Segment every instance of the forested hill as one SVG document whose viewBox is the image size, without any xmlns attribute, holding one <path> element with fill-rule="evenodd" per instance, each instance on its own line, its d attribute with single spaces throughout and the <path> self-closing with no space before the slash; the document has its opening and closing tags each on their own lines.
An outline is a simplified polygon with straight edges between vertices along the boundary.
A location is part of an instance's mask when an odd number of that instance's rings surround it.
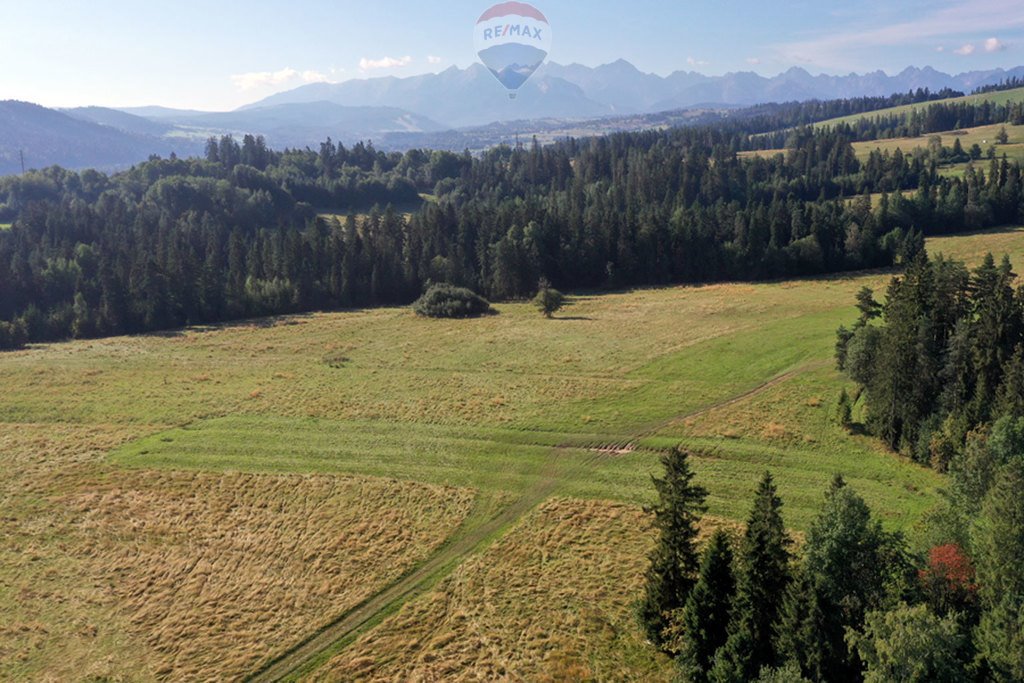
<svg viewBox="0 0 1024 683">
<path fill-rule="evenodd" d="M 212 140 L 203 159 L 155 159 L 115 176 L 55 169 L 0 180 L 0 224 L 14 223 L 0 232 L 0 344 L 10 348 L 31 341 L 137 332 L 254 316 L 339 307 L 409 303 L 433 280 L 468 286 L 495 300 L 531 295 L 542 275 L 564 289 L 786 277 L 890 265 L 916 255 L 924 233 L 961 230 L 1021 220 L 1022 177 L 1019 166 L 1003 160 L 952 178 L 939 175 L 939 149 L 916 154 L 876 153 L 862 163 L 850 144 L 860 133 L 847 126 L 786 132 L 787 154 L 764 159 L 737 154 L 764 144 L 758 134 L 777 113 L 705 127 L 633 133 L 517 149 L 498 147 L 477 157 L 441 152 L 383 153 L 366 144 L 348 148 L 325 142 L 318 151 L 271 151 L 257 138 Z M 408 215 L 387 205 L 407 210 L 422 194 L 432 195 L 420 210 Z M 881 136 L 904 121 L 878 122 L 872 134 Z M 1017 116 L 1017 108 L 1003 107 L 985 116 Z M 868 195 L 892 192 L 873 207 Z"/>
</svg>

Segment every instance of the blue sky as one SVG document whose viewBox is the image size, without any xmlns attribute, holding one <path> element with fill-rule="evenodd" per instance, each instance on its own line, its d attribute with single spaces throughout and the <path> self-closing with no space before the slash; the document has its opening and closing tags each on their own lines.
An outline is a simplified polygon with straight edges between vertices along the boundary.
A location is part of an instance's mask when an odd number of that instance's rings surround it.
<svg viewBox="0 0 1024 683">
<path fill-rule="evenodd" d="M 155 104 L 184 108 L 229 109 L 304 83 L 388 75 L 413 75 L 474 62 L 472 28 L 476 18 L 492 3 L 464 0 L 429 3 L 420 2 L 323 0 L 166 0 L 148 3 L 136 0 L 0 0 L 0 99 L 20 99 L 52 106 L 131 106 Z M 797 0 L 783 3 L 760 0 L 588 0 L 534 0 L 554 26 L 553 61 L 596 65 L 624 57 L 645 71 L 666 74 L 678 69 L 713 74 L 749 69 L 769 76 L 796 65 L 815 73 L 845 73 L 882 69 L 892 74 L 909 65 L 930 66 L 950 72 L 1024 65 L 1024 0 Z"/>
</svg>

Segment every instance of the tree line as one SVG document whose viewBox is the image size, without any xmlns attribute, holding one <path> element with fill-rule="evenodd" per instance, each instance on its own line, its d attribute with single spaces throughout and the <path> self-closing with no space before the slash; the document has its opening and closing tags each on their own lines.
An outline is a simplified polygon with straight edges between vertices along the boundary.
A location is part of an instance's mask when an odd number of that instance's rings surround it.
<svg viewBox="0 0 1024 683">
<path fill-rule="evenodd" d="M 736 536 L 719 530 L 700 548 L 696 538 L 707 492 L 697 484 L 686 453 L 676 449 L 663 456 L 664 478 L 654 480 L 659 500 L 653 510 L 658 536 L 636 613 L 650 640 L 674 659 L 681 679 L 698 683 L 786 682 L 951 683 L 991 681 L 1006 683 L 1024 680 L 1024 502 L 1024 419 L 1005 418 L 998 428 L 974 444 L 978 457 L 990 462 L 982 481 L 965 471 L 953 475 L 955 498 L 927 520 L 922 538 L 913 546 L 902 534 L 886 532 L 863 499 L 838 474 L 825 493 L 823 506 L 798 551 L 784 524 L 782 502 L 771 474 L 767 472 L 756 490 L 745 530 Z"/>
<path fill-rule="evenodd" d="M 867 113 L 853 122 L 844 122 L 827 126 L 845 135 L 855 142 L 865 142 L 896 138 L 913 138 L 931 134 L 997 124 L 1024 125 L 1024 101 L 997 103 L 986 101 L 955 100 L 938 101 L 903 112 L 871 115 Z M 828 119 L 799 113 L 799 109 L 790 110 L 784 107 L 780 111 L 753 121 L 749 125 L 759 125 L 761 133 L 747 137 L 744 149 L 749 150 L 781 149 L 793 131 Z M 961 93 L 945 93 L 955 97 Z"/>
<path fill-rule="evenodd" d="M 939 257 L 930 260 L 923 251 L 910 263 L 904 275 L 891 280 L 884 303 L 876 302 L 872 290 L 864 288 L 857 297 L 859 316 L 850 329 L 839 328 L 836 353 L 838 365 L 859 385 L 857 398 L 863 402 L 866 428 L 891 447 L 944 472 L 963 454 L 971 434 L 986 429 L 1003 417 L 1024 417 L 1024 288 L 1016 286 L 1016 275 L 1007 256 L 998 265 L 990 253 L 973 272 L 962 263 Z"/>
<path fill-rule="evenodd" d="M 327 141 L 318 150 L 269 151 L 259 138 L 210 140 L 204 159 L 154 159 L 111 177 L 94 171 L 76 173 L 57 168 L 0 180 L 0 221 L 13 220 L 12 229 L 0 231 L 0 346 L 15 347 L 27 342 L 141 332 L 248 317 L 331 308 L 412 303 L 433 282 L 470 288 L 493 300 L 531 297 L 542 277 L 562 289 L 778 278 L 907 263 L 921 250 L 924 234 L 1021 221 L 1022 176 L 1018 165 L 994 159 L 988 172 L 972 169 L 962 178 L 941 178 L 934 158 L 879 153 L 862 164 L 853 153 L 850 135 L 840 129 L 792 131 L 786 155 L 752 159 L 738 153 L 752 134 L 732 127 L 712 126 L 622 134 L 519 148 L 499 147 L 476 156 L 424 150 L 387 154 L 361 144 L 349 149 Z M 430 198 L 409 215 L 393 207 L 410 208 L 422 193 Z M 894 192 L 874 208 L 865 195 Z M 918 188 L 910 198 L 897 191 Z"/>
</svg>

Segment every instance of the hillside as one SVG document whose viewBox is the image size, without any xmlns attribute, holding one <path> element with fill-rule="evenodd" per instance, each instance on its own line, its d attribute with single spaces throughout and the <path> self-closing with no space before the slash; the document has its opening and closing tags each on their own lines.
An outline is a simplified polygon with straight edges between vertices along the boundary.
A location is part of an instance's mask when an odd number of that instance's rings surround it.
<svg viewBox="0 0 1024 683">
<path fill-rule="evenodd" d="M 57 164 L 73 168 L 92 167 L 102 169 L 118 168 L 144 160 L 151 154 L 167 155 L 176 150 L 181 156 L 198 152 L 196 145 L 181 141 L 170 141 L 109 125 L 102 125 L 94 118 L 86 121 L 84 113 L 77 117 L 24 102 L 6 101 L 0 103 L 0 175 L 17 173 L 21 171 L 19 152 L 24 150 L 26 168 L 42 168 Z"/>
<path fill-rule="evenodd" d="M 692 72 L 677 72 L 665 77 L 643 73 L 624 60 L 597 67 L 548 63 L 513 102 L 482 65 L 413 77 L 356 79 L 338 83 L 316 83 L 280 93 L 233 112 L 205 112 L 154 107 L 125 108 L 81 107 L 60 112 L 22 103 L 4 103 L 6 126 L 0 138 L 0 174 L 20 172 L 19 151 L 24 149 L 29 169 L 57 164 L 70 168 L 120 169 L 141 161 L 154 154 L 187 156 L 201 152 L 208 136 L 260 134 L 274 147 L 316 147 L 328 137 L 349 144 L 371 139 L 381 148 L 403 151 L 417 147 L 474 151 L 535 136 L 543 143 L 570 136 L 588 137 L 612 132 L 716 122 L 742 107 L 765 103 L 892 95 L 923 87 L 969 89 L 1023 73 L 1022 69 L 973 72 L 951 76 L 929 69 L 907 69 L 893 77 L 880 73 L 842 77 L 813 76 L 800 68 L 769 78 L 746 72 L 711 78 Z M 1020 91 L 982 96 L 997 103 L 1020 95 Z M 902 113 L 920 105 L 883 110 L 882 114 Z M 864 118 L 859 115 L 829 121 L 833 123 Z"/>
<path fill-rule="evenodd" d="M 456 664 L 482 676 L 498 670 L 497 653 L 514 652 L 505 672 L 526 679 L 547 668 L 552 647 L 566 660 L 654 681 L 670 675 L 666 662 L 637 636 L 629 610 L 651 536 L 640 504 L 649 503 L 658 450 L 679 441 L 698 451 L 697 472 L 710 491 L 711 524 L 730 526 L 745 516 L 749 490 L 766 466 L 776 473 L 792 528 L 807 529 L 830 477 L 842 471 L 891 529 L 909 530 L 939 495 L 941 477 L 884 451 L 875 440 L 842 431 L 829 416 L 839 377 L 832 368 L 834 328 L 854 315 L 853 294 L 862 286 L 884 287 L 886 274 L 861 275 L 770 284 L 661 289 L 576 298 L 561 319 L 546 321 L 524 304 L 502 305 L 496 318 L 458 322 L 425 321 L 402 309 L 315 315 L 154 336 L 44 346 L 0 357 L 6 399 L 0 406 L 0 443 L 16 463 L 2 488 L 6 500 L 3 580 L 12 587 L 0 597 L 11 628 L 25 628 L 0 657 L 0 675 L 13 678 L 60 677 L 77 667 L 105 676 L 186 678 L 199 671 L 239 677 L 347 610 L 417 561 L 437 553 L 449 561 L 407 585 L 400 610 L 372 629 L 356 628 L 323 672 L 356 671 L 376 660 L 373 677 L 417 678 Z M 929 249 L 977 262 L 986 250 L 1005 251 L 1024 263 L 1023 232 L 1016 229 L 930 241 Z M 307 597 L 283 610 L 274 604 L 290 590 L 270 576 L 288 560 L 273 547 L 296 542 L 311 561 L 290 570 Z M 101 579 L 114 569 L 124 578 L 112 592 Z M 477 629 L 485 629 L 495 647 L 475 648 Z M 424 640 L 412 637 L 427 623 L 442 624 Z M 216 529 L 231 522 L 238 545 Z M 48 601 L 55 591 L 73 594 L 73 600 Z M 316 534 L 317 525 L 329 525 L 332 541 Z M 145 536 L 125 536 L 126 519 Z M 262 516 L 268 504 L 276 511 L 273 525 Z M 469 616 L 448 620 L 445 606 Z M 502 509 L 499 527 L 484 524 Z M 256 592 L 243 588 L 259 576 Z M 487 604 L 471 597 L 486 590 Z"/>
<path fill-rule="evenodd" d="M 965 680 L 976 650 L 995 663 L 1019 654 L 987 634 L 1011 635 L 1024 593 L 1001 591 L 1002 580 L 1024 582 L 1024 302 L 1013 267 L 1024 265 L 1024 151 L 1024 108 L 934 105 L 928 116 L 847 127 L 804 125 L 841 113 L 945 96 L 923 91 L 889 97 L 540 121 L 538 142 L 462 153 L 302 140 L 345 128 L 411 139 L 506 136 L 516 122 L 456 132 L 408 109 L 317 100 L 210 113 L 146 109 L 152 118 L 106 109 L 31 112 L 47 125 L 139 140 L 205 142 L 202 157 L 150 159 L 114 174 L 53 168 L 0 179 L 0 445 L 8 474 L 0 483 L 0 680 L 284 681 L 396 680 L 678 680 L 688 669 L 716 680 L 751 681 L 785 656 L 793 661 L 776 679 L 901 680 L 854 642 L 889 647 L 882 626 L 913 635 L 912 663 L 942 657 L 951 681 Z M 719 623 L 721 637 L 701 663 L 677 656 L 675 628 L 690 646 L 706 632 L 691 620 Z M 422 301 L 452 292 L 479 305 L 477 318 L 434 318 L 466 310 Z M 594 76 L 587 87 L 615 93 L 614 79 Z M 252 125 L 271 137 L 238 139 Z M 620 96 L 642 99 L 651 82 Z M 567 131 L 594 138 L 555 140 Z"/>
<path fill-rule="evenodd" d="M 878 110 L 870 113 L 837 118 L 820 122 L 815 126 L 826 127 L 845 124 L 850 124 L 863 119 L 869 119 L 893 116 L 901 116 L 925 109 L 935 102 L 928 102 Z M 1024 101 L 1024 88 L 973 95 L 969 95 L 962 97 L 938 101 L 945 103 L 970 103 L 975 104 L 985 102 L 996 104 L 1005 104 L 1009 102 L 1017 102 Z"/>
</svg>

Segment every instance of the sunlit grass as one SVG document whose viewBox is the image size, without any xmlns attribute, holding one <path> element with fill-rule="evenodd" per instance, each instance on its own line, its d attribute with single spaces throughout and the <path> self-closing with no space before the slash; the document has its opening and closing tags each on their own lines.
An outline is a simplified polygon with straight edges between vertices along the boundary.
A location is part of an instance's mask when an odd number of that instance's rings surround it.
<svg viewBox="0 0 1024 683">
<path fill-rule="evenodd" d="M 699 481 L 709 489 L 709 513 L 720 520 L 744 520 L 753 488 L 766 468 L 776 474 L 791 529 L 806 530 L 834 473 L 843 473 L 890 529 L 909 529 L 936 500 L 942 477 L 889 453 L 870 437 L 847 434 L 830 417 L 843 378 L 831 368 L 835 328 L 855 318 L 854 293 L 865 284 L 883 291 L 891 273 L 869 273 L 773 283 L 680 287 L 575 296 L 559 319 L 545 320 L 528 304 L 500 304 L 498 316 L 472 321 L 423 320 L 400 308 L 298 316 L 155 335 L 44 345 L 0 355 L 0 451 L 9 475 L 1 484 L 4 572 L 0 572 L 0 610 L 10 628 L 1 632 L 0 677 L 65 679 L 79 674 L 144 681 L 172 664 L 163 648 L 189 653 L 182 615 L 206 608 L 174 592 L 188 581 L 159 574 L 161 567 L 188 567 L 187 559 L 220 557 L 237 526 L 229 519 L 263 519 L 248 490 L 297 525 L 302 517 L 292 505 L 338 474 L 359 488 L 369 505 L 391 500 L 396 509 L 372 511 L 343 496 L 324 522 L 342 536 L 354 528 L 346 509 L 385 520 L 381 530 L 411 526 L 400 515 L 423 515 L 432 533 L 411 535 L 391 554 L 362 553 L 373 583 L 390 577 L 372 566 L 405 567 L 445 537 L 465 515 L 464 496 L 512 497 L 550 479 L 558 496 L 577 500 L 551 524 L 531 519 L 487 561 L 510 562 L 539 535 L 591 547 L 581 562 L 599 552 L 620 560 L 580 576 L 580 591 L 604 590 L 594 617 L 609 627 L 580 626 L 585 637 L 556 644 L 568 660 L 600 672 L 618 646 L 632 654 L 634 671 L 652 671 L 652 657 L 622 625 L 621 606 L 633 596 L 638 548 L 622 541 L 617 519 L 642 518 L 638 506 L 652 501 L 651 475 L 657 473 L 659 452 L 678 443 L 692 449 Z M 247 551 L 205 575 L 211 596 L 242 589 L 231 570 L 250 577 L 284 533 L 302 539 L 302 529 L 254 521 Z M 1008 252 L 1020 269 L 1024 263 L 1024 228 L 929 240 L 929 250 L 978 262 L 987 251 Z M 544 567 L 495 566 L 490 575 L 474 564 L 459 581 L 507 581 L 488 599 L 540 603 L 566 580 L 562 566 L 538 594 L 515 592 L 514 585 Z M 257 638 L 219 645 L 223 662 L 241 671 L 262 653 Z M 508 623 L 543 644 L 537 624 L 548 618 L 521 605 Z M 234 602 L 265 623 L 268 598 Z M 154 578 L 159 594 L 125 595 L 141 576 Z M 150 602 L 167 608 L 164 622 L 136 612 Z M 623 452 L 595 457 L 592 447 L 627 444 Z M 192 527 L 203 531 L 192 546 L 178 541 Z M 325 616 L 345 606 L 325 601 Z M 304 540 L 295 552 L 317 548 Z M 523 659 L 520 672 L 536 665 Z"/>
</svg>

